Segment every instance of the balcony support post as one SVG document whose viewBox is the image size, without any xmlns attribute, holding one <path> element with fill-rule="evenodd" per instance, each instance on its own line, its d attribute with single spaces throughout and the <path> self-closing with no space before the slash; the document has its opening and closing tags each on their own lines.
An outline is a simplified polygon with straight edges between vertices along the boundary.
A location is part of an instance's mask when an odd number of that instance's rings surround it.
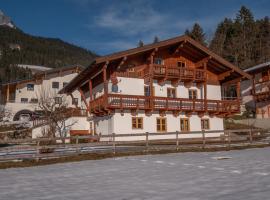
<svg viewBox="0 0 270 200">
<path fill-rule="evenodd" d="M 90 111 L 89 108 L 88 104 L 85 97 L 84 93 L 80 87 L 79 89 L 78 89 L 81 95 L 81 97 L 83 100 L 88 111 Z"/>
<path fill-rule="evenodd" d="M 205 79 L 203 83 L 203 84 L 204 90 L 203 88 L 204 96 L 204 109 L 206 113 L 207 111 L 207 63 L 204 63 L 204 64 L 203 68 L 204 66 Z"/>
<path fill-rule="evenodd" d="M 150 107 L 152 111 L 154 108 L 154 100 L 153 98 L 154 94 L 153 79 L 153 75 L 154 77 L 153 71 L 154 57 L 155 55 L 158 50 L 158 48 L 155 48 L 153 52 L 151 53 L 150 58 L 150 63 L 149 68 L 150 74 L 149 79 L 150 77 L 150 98 L 151 96 L 150 100 L 151 98 L 150 103 Z"/>
<path fill-rule="evenodd" d="M 9 92 L 10 94 L 9 89 L 9 84 L 7 85 L 6 98 L 6 102 L 9 102 Z"/>
<path fill-rule="evenodd" d="M 102 70 L 103 72 L 103 76 L 104 92 L 104 106 L 106 109 L 108 102 L 108 88 L 107 73 L 107 69 L 109 62 L 107 61 L 104 65 Z"/>
<path fill-rule="evenodd" d="M 92 91 L 93 87 L 92 86 L 92 79 L 90 79 L 89 82 L 89 98 L 90 96 L 89 105 L 89 114 L 91 111 L 91 100 L 92 102 L 93 98 L 92 94 L 93 96 Z"/>
</svg>

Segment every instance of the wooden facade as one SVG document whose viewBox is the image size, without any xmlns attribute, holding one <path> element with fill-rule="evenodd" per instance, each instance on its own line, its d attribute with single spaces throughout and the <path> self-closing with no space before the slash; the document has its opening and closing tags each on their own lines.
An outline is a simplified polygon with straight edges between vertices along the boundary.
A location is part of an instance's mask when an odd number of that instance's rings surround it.
<svg viewBox="0 0 270 200">
<path fill-rule="evenodd" d="M 223 116 L 234 114 L 240 112 L 240 82 L 242 77 L 250 78 L 250 76 L 238 68 L 234 66 L 187 36 L 182 36 L 153 44 L 97 58 L 88 68 L 83 71 L 60 92 L 65 93 L 70 93 L 78 88 L 89 112 L 96 116 L 104 116 L 112 113 L 118 110 L 122 111 L 126 110 L 130 110 L 135 113 L 140 110 L 150 114 L 155 111 L 159 111 L 162 117 L 167 112 L 172 112 L 176 116 L 180 113 L 185 113 L 188 115 L 195 113 L 202 116 L 206 113 L 210 115 Z M 153 86 L 155 81 L 161 86 L 166 82 L 170 82 L 173 88 L 181 84 L 188 88 L 193 84 L 203 89 L 203 97 L 200 99 L 161 97 L 156 95 Z M 149 86 L 149 95 L 132 95 L 132 91 L 128 94 L 117 94 L 108 92 L 108 83 L 114 85 L 118 84 L 119 77 L 125 77 L 143 79 L 145 85 Z M 207 98 L 207 93 L 212 91 L 207 91 L 207 85 L 216 85 L 223 86 L 236 85 L 236 95 L 229 100 L 226 99 L 225 92 L 221 100 L 212 100 Z M 97 97 L 93 95 L 93 89 L 102 84 L 105 91 L 101 96 Z"/>
</svg>

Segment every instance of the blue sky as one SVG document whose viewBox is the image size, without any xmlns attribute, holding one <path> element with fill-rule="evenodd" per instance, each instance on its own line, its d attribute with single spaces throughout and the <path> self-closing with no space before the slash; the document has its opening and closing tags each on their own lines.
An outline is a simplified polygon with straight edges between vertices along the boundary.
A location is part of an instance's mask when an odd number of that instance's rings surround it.
<svg viewBox="0 0 270 200">
<path fill-rule="evenodd" d="M 234 18 L 236 13 L 243 4 L 251 9 L 256 19 L 269 15 L 270 11 L 270 0 L 222 0 L 158 0 L 0 0 L 0 8 L 6 15 L 10 16 L 16 25 L 24 31 L 33 35 L 48 37 L 59 38 L 73 44 L 92 50 L 100 55 L 103 55 L 130 48 L 135 47 L 140 39 L 147 43 L 151 43 L 156 34 L 161 40 L 183 34 L 186 29 L 191 27 L 196 22 L 202 25 L 209 38 L 213 33 L 218 23 L 226 17 Z"/>
</svg>

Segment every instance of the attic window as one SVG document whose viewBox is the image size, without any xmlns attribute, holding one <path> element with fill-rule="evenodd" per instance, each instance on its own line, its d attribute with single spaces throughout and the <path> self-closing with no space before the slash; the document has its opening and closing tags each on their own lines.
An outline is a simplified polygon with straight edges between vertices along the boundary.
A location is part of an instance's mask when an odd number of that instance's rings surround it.
<svg viewBox="0 0 270 200">
<path fill-rule="evenodd" d="M 178 67 L 186 67 L 186 62 L 182 61 L 178 61 L 177 64 Z"/>
</svg>

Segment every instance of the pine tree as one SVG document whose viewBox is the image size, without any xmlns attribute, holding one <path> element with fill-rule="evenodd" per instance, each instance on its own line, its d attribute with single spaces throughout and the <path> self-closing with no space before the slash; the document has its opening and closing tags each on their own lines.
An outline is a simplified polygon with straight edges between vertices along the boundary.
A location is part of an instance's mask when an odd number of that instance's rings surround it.
<svg viewBox="0 0 270 200">
<path fill-rule="evenodd" d="M 158 37 L 156 36 L 155 35 L 153 42 L 154 43 L 156 43 L 160 41 Z"/>
<path fill-rule="evenodd" d="M 185 34 L 189 36 L 200 43 L 206 46 L 206 41 L 205 34 L 201 26 L 197 23 L 196 22 L 193 26 L 191 31 L 188 30 L 188 28 L 185 32 Z"/>
<path fill-rule="evenodd" d="M 144 44 L 142 40 L 139 40 L 138 45 L 138 47 L 143 47 L 144 45 Z"/>
</svg>

